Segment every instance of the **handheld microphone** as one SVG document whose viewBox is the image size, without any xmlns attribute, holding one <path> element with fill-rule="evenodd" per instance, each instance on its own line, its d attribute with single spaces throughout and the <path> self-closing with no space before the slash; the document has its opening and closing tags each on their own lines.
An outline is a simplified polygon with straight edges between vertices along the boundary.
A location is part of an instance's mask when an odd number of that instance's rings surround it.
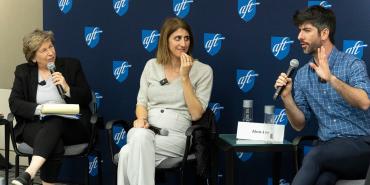
<svg viewBox="0 0 370 185">
<path fill-rule="evenodd" d="M 159 128 L 152 125 L 149 125 L 149 128 L 147 128 L 151 130 L 156 134 L 164 136 L 168 136 L 169 132 L 167 129 L 163 128 Z"/>
<path fill-rule="evenodd" d="M 294 71 L 299 65 L 299 61 L 297 59 L 293 59 L 290 61 L 290 65 L 286 73 L 287 77 L 290 77 Z M 285 87 L 286 86 L 281 86 L 277 88 L 273 96 L 273 100 L 276 100 L 279 95 L 280 95 L 282 91 Z"/>
<path fill-rule="evenodd" d="M 56 85 L 58 92 L 62 98 L 63 99 L 65 99 L 65 93 L 61 85 L 59 84 Z M 47 65 L 47 68 L 50 70 L 51 74 L 55 72 L 55 68 L 56 68 L 54 63 L 53 62 L 49 62 Z"/>
</svg>

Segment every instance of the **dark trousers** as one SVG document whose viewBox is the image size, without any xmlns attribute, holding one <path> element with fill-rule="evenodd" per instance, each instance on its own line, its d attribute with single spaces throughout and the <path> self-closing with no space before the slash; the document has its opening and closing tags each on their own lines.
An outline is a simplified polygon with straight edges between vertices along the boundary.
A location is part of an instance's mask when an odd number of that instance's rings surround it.
<svg viewBox="0 0 370 185">
<path fill-rule="evenodd" d="M 358 138 L 337 138 L 327 141 L 320 141 L 317 146 L 313 147 L 309 153 L 304 158 L 302 166 L 296 175 L 291 185 L 334 185 L 338 179 L 358 179 L 365 178 L 367 170 L 369 166 L 370 158 L 370 136 L 363 136 Z"/>
<path fill-rule="evenodd" d="M 40 176 L 43 181 L 53 183 L 51 182 L 56 182 L 61 164 L 61 160 L 64 153 L 64 146 L 72 145 L 77 144 L 84 143 L 88 142 L 89 138 L 89 131 L 80 120 L 74 120 L 53 116 L 42 121 L 38 121 L 27 123 L 25 127 L 23 132 L 23 136 L 24 142 L 33 147 L 33 155 L 44 157 L 46 161 L 43 165 L 40 170 Z"/>
</svg>

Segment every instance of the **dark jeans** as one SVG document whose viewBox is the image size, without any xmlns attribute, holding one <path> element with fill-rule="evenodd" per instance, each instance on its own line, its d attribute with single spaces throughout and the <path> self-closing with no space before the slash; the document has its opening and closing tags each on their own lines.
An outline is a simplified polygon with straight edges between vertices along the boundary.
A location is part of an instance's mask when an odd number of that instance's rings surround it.
<svg viewBox="0 0 370 185">
<path fill-rule="evenodd" d="M 309 153 L 304 158 L 302 166 L 296 175 L 291 185 L 334 185 L 338 179 L 358 179 L 365 178 L 367 170 L 369 166 L 370 158 L 370 136 L 363 136 L 356 138 L 337 138 L 327 141 L 320 141 L 317 146 L 313 147 Z"/>
<path fill-rule="evenodd" d="M 44 157 L 46 161 L 43 165 L 40 170 L 40 176 L 43 181 L 53 183 L 51 182 L 56 182 L 61 164 L 61 160 L 64 153 L 64 146 L 72 145 L 77 144 L 84 143 L 88 142 L 89 138 L 89 133 L 88 128 L 85 127 L 80 120 L 74 120 L 62 118 L 60 117 L 52 116 L 43 121 L 39 121 L 27 123 L 24 129 L 23 134 L 24 142 L 33 147 L 33 155 Z"/>
</svg>

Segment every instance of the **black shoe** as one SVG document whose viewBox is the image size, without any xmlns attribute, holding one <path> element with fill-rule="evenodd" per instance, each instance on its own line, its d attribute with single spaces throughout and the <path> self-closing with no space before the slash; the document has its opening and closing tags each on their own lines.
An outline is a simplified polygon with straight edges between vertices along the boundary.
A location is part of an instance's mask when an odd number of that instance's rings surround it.
<svg viewBox="0 0 370 185">
<path fill-rule="evenodd" d="M 15 178 L 17 179 L 12 180 L 11 184 L 12 183 L 14 185 L 29 185 L 31 182 L 31 177 L 29 173 L 27 172 L 23 172 L 22 174 L 17 177 Z"/>
</svg>

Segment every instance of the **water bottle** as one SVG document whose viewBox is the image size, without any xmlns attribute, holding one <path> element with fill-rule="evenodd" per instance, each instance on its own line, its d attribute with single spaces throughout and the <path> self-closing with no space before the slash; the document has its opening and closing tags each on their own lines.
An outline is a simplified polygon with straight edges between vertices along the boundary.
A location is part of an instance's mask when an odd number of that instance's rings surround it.
<svg viewBox="0 0 370 185">
<path fill-rule="evenodd" d="M 243 114 L 242 121 L 245 122 L 249 122 L 253 121 L 253 100 L 243 100 Z"/>
<path fill-rule="evenodd" d="M 264 123 L 273 124 L 274 124 L 274 105 L 265 105 L 264 108 Z"/>
</svg>

